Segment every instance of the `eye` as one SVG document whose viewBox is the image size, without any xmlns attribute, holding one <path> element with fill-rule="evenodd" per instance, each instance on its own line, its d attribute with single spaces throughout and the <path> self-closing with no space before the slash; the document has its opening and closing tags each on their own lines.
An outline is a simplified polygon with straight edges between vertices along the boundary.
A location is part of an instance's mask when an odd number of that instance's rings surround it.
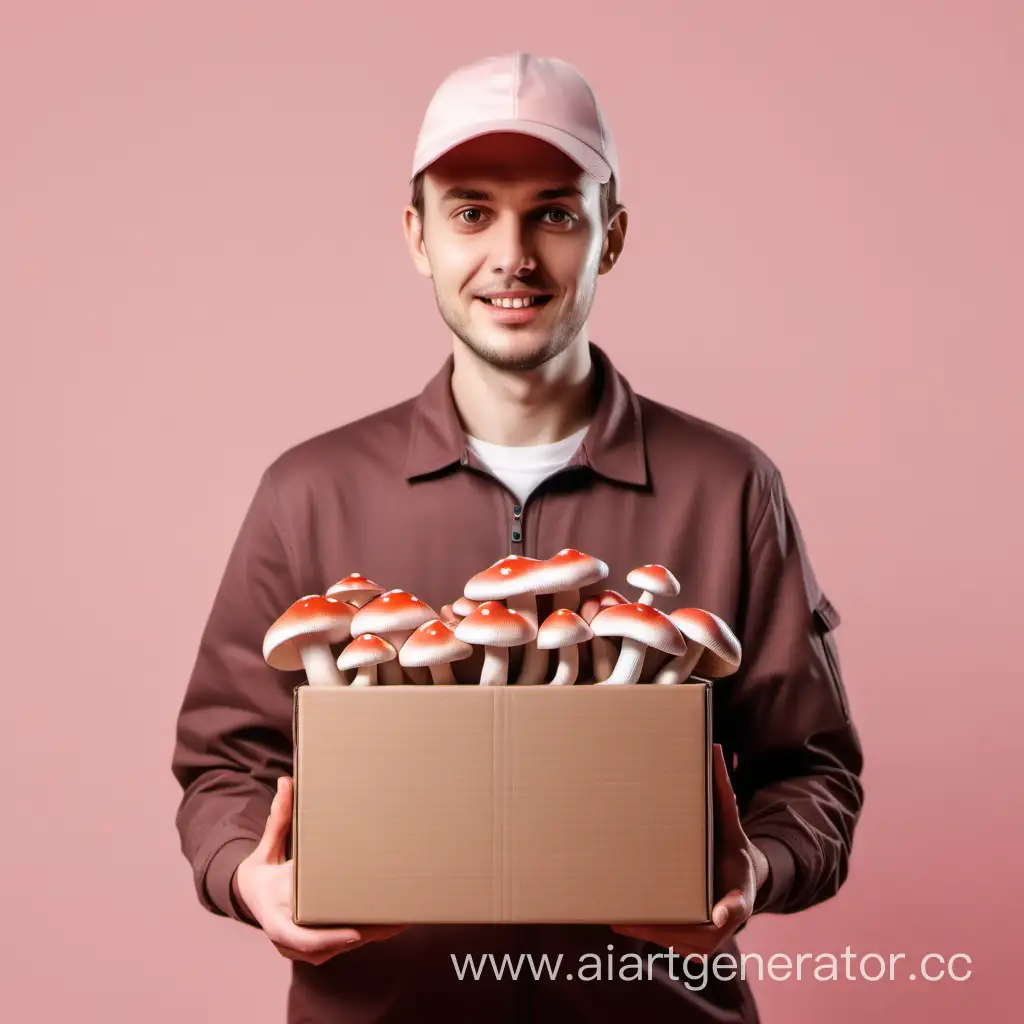
<svg viewBox="0 0 1024 1024">
<path fill-rule="evenodd" d="M 484 212 L 481 208 L 475 207 L 471 207 L 459 211 L 456 216 L 461 219 L 467 214 L 481 214 Z M 475 224 L 480 223 L 479 221 L 463 220 L 463 223 L 470 224 Z"/>
<path fill-rule="evenodd" d="M 560 225 L 571 224 L 577 219 L 575 214 L 565 208 L 559 207 L 551 207 L 544 211 L 544 215 L 551 214 L 561 214 L 565 219 L 560 220 L 553 222 Z"/>
</svg>

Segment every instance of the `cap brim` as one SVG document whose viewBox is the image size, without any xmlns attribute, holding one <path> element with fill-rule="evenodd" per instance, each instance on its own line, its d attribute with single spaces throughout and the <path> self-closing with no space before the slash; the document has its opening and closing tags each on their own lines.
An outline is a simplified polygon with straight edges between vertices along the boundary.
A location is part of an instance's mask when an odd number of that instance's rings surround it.
<svg viewBox="0 0 1024 1024">
<path fill-rule="evenodd" d="M 562 151 L 587 172 L 603 184 L 609 182 L 612 172 L 610 165 L 592 148 L 568 133 L 548 125 L 521 119 L 505 119 L 481 123 L 472 128 L 444 138 L 431 141 L 430 147 L 416 153 L 411 178 L 415 176 L 446 153 L 465 142 L 484 135 L 502 132 L 513 132 L 527 135 L 546 141 Z"/>
</svg>

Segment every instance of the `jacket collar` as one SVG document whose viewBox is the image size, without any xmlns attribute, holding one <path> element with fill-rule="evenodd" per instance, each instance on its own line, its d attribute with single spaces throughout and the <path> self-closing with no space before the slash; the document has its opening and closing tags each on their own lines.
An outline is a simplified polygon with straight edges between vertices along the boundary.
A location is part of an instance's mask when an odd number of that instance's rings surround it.
<svg viewBox="0 0 1024 1024">
<path fill-rule="evenodd" d="M 600 394 L 593 417 L 582 443 L 568 465 L 589 467 L 602 476 L 628 484 L 645 485 L 648 479 L 643 431 L 638 399 L 626 379 L 619 373 L 603 350 L 590 341 L 590 350 Z M 407 479 L 444 470 L 456 464 L 467 465 L 474 463 L 474 454 L 469 450 L 450 387 L 454 358 L 450 353 L 440 369 L 414 400 L 410 417 L 406 469 Z"/>
</svg>

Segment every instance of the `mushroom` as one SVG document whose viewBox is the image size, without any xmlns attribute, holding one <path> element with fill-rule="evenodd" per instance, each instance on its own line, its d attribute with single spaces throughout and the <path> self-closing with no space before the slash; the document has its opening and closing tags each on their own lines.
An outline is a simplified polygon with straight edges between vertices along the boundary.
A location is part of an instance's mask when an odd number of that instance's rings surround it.
<svg viewBox="0 0 1024 1024">
<path fill-rule="evenodd" d="M 358 609 L 383 592 L 383 588 L 356 571 L 333 585 L 326 591 L 326 595 L 348 603 Z"/>
<path fill-rule="evenodd" d="M 407 667 L 429 667 L 432 683 L 454 685 L 456 681 L 450 663 L 468 658 L 473 654 L 472 645 L 457 638 L 451 629 L 439 617 L 428 621 L 415 630 L 401 648 L 398 655 L 400 664 Z"/>
<path fill-rule="evenodd" d="M 337 660 L 338 668 L 344 670 L 358 669 L 351 686 L 377 686 L 378 666 L 393 661 L 397 653 L 393 645 L 383 638 L 367 631 L 358 636 L 344 648 Z"/>
<path fill-rule="evenodd" d="M 652 647 L 676 657 L 685 653 L 686 645 L 683 636 L 668 616 L 650 605 L 639 603 L 616 605 L 603 610 L 594 617 L 590 627 L 597 636 L 622 636 L 622 646 L 612 674 L 597 684 L 633 684 L 638 683 L 647 647 Z"/>
<path fill-rule="evenodd" d="M 739 667 L 742 653 L 740 642 L 725 621 L 711 612 L 698 608 L 681 608 L 670 612 L 668 617 L 676 626 L 687 642 L 687 650 L 685 654 L 670 661 L 655 675 L 654 682 L 660 684 L 672 684 L 684 682 L 693 673 L 709 679 L 720 678 L 734 673 Z"/>
<path fill-rule="evenodd" d="M 612 640 L 594 635 L 590 642 L 592 659 L 592 675 L 594 680 L 605 679 L 611 674 L 619 652 Z M 589 625 L 600 611 L 605 608 L 628 603 L 626 598 L 615 590 L 603 590 L 584 599 L 579 610 L 580 615 Z"/>
<path fill-rule="evenodd" d="M 537 647 L 542 650 L 559 649 L 559 659 L 556 671 L 549 685 L 572 685 L 577 680 L 579 661 L 579 650 L 578 645 L 594 637 L 592 629 L 576 612 L 568 608 L 559 608 L 552 612 L 540 627 L 537 637 Z"/>
<path fill-rule="evenodd" d="M 508 608 L 516 610 L 531 621 L 536 635 L 538 625 L 536 592 L 546 592 L 545 561 L 511 553 L 475 575 L 467 582 L 464 593 L 467 598 L 480 601 L 505 600 Z M 549 660 L 531 639 L 526 645 L 516 685 L 532 685 L 544 682 Z"/>
<path fill-rule="evenodd" d="M 483 645 L 486 651 L 480 678 L 480 685 L 506 685 L 508 680 L 508 648 L 527 643 L 535 638 L 538 632 L 536 624 L 518 610 L 508 608 L 496 600 L 484 602 L 459 623 L 455 631 L 456 638 L 470 644 Z"/>
<path fill-rule="evenodd" d="M 353 608 L 344 602 L 320 595 L 310 594 L 297 599 L 271 626 L 265 635 L 263 646 L 263 655 L 268 665 L 281 671 L 305 670 L 308 682 L 312 686 L 345 686 L 345 681 L 338 672 L 330 645 L 347 639 L 351 634 L 350 625 L 355 613 Z"/>
<path fill-rule="evenodd" d="M 398 651 L 414 630 L 427 621 L 437 617 L 437 613 L 427 604 L 404 590 L 392 589 L 378 596 L 356 611 L 352 619 L 352 635 L 368 632 L 386 639 Z M 384 684 L 395 684 L 403 682 L 402 670 L 396 659 L 394 665 L 386 661 L 380 671 L 380 681 Z M 408 673 L 415 683 L 429 683 L 429 675 L 426 670 L 416 669 Z"/>
<path fill-rule="evenodd" d="M 546 582 L 545 593 L 554 593 L 553 609 L 566 608 L 576 612 L 580 604 L 580 589 L 606 578 L 609 573 L 609 567 L 604 561 L 573 548 L 565 548 L 545 561 L 544 577 Z"/>
<path fill-rule="evenodd" d="M 454 629 L 463 618 L 479 606 L 480 602 L 471 600 L 463 596 L 451 604 L 446 604 L 442 606 L 439 617 L 449 628 Z"/>
<path fill-rule="evenodd" d="M 655 595 L 672 596 L 678 595 L 680 588 L 679 582 L 669 569 L 662 565 L 656 564 L 648 564 L 632 570 L 627 576 L 627 583 L 643 591 L 638 603 L 652 606 Z"/>
<path fill-rule="evenodd" d="M 453 613 L 461 619 L 465 617 L 478 607 L 481 602 L 470 599 L 464 596 L 460 596 L 451 606 Z"/>
</svg>

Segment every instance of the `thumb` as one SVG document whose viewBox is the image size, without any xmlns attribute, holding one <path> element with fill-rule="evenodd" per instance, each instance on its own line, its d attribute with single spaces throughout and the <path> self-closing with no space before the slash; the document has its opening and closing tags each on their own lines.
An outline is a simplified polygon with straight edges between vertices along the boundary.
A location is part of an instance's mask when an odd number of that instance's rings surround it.
<svg viewBox="0 0 1024 1024">
<path fill-rule="evenodd" d="M 283 863 L 286 859 L 286 840 L 291 825 L 292 809 L 292 780 L 285 775 L 278 779 L 277 790 L 273 800 L 263 835 L 258 846 L 259 851 L 269 864 Z"/>
</svg>

